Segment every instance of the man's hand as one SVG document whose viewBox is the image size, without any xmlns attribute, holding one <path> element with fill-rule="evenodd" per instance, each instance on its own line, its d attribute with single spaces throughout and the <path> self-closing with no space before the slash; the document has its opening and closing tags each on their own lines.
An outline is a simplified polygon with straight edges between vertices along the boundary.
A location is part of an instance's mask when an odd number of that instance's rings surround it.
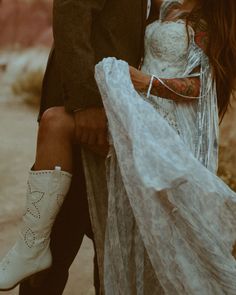
<svg viewBox="0 0 236 295">
<path fill-rule="evenodd" d="M 76 142 L 80 143 L 96 153 L 106 156 L 108 151 L 109 146 L 107 136 L 107 120 L 104 108 L 88 108 L 90 109 L 81 110 L 74 113 L 75 123 L 75 136 Z"/>
</svg>

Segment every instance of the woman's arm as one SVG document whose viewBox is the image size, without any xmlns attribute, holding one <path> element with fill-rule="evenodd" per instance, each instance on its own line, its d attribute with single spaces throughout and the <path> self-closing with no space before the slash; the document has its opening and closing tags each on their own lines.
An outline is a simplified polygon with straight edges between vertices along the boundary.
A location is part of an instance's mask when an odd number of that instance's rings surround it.
<svg viewBox="0 0 236 295">
<path fill-rule="evenodd" d="M 194 98 L 198 98 L 200 94 L 200 79 L 197 77 L 192 77 L 188 78 L 168 79 L 162 79 L 163 84 L 155 78 L 151 90 L 151 94 L 159 96 L 165 98 L 177 101 L 190 101 Z M 200 20 L 197 25 L 191 24 L 194 28 L 195 34 L 195 42 L 207 55 L 208 39 L 208 31 L 206 22 L 204 20 Z M 143 92 L 147 92 L 150 84 L 151 76 L 145 74 L 130 66 L 130 71 L 131 79 L 133 83 L 136 90 Z M 161 4 L 162 0 L 153 0 L 153 4 L 155 1 L 157 6 Z"/>
<path fill-rule="evenodd" d="M 200 79 L 197 77 L 192 77 L 190 78 L 168 79 L 162 79 L 162 80 L 165 85 L 161 84 L 158 80 L 153 80 L 153 85 L 151 90 L 151 94 L 177 101 L 183 101 L 190 100 L 194 98 L 198 98 L 200 94 Z"/>
<path fill-rule="evenodd" d="M 151 90 L 151 94 L 161 97 L 177 101 L 186 101 L 191 100 L 199 97 L 200 89 L 200 79 L 197 77 L 191 77 L 189 78 L 163 79 L 162 78 L 163 84 L 156 79 L 153 82 Z M 147 75 L 136 69 L 130 66 L 130 71 L 131 79 L 136 90 L 143 92 L 147 92 L 151 81 L 151 76 Z"/>
</svg>

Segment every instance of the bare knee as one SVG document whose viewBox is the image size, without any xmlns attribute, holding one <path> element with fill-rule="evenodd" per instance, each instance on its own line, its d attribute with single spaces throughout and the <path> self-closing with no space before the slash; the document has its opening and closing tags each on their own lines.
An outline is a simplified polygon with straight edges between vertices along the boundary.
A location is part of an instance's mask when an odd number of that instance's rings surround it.
<svg viewBox="0 0 236 295">
<path fill-rule="evenodd" d="M 54 137 L 56 136 L 67 137 L 71 136 L 74 132 L 74 121 L 73 116 L 69 114 L 65 111 L 64 107 L 52 107 L 45 111 L 42 116 L 40 121 L 39 128 L 39 135 L 44 136 L 50 136 Z"/>
</svg>

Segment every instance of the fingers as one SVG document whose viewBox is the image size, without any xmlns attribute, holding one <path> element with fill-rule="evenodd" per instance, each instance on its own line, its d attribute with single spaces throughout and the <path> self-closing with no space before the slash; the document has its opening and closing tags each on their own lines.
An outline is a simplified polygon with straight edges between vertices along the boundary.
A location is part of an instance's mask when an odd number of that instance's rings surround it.
<svg viewBox="0 0 236 295">
<path fill-rule="evenodd" d="M 76 139 L 81 143 L 86 144 L 88 144 L 89 143 L 90 135 L 89 133 L 83 130 L 81 133 L 80 137 Z"/>
<path fill-rule="evenodd" d="M 89 130 L 84 128 L 80 128 L 76 133 L 76 137 L 75 141 L 78 143 L 80 143 L 88 145 L 97 145 L 102 146 L 107 144 L 108 143 L 107 134 L 107 130 L 102 130 L 98 132 L 97 130 L 95 131 Z"/>
<path fill-rule="evenodd" d="M 108 131 L 107 130 L 107 122 L 106 115 L 104 109 L 101 108 L 97 109 L 88 109 L 74 114 L 75 123 L 76 127 L 75 132 L 75 142 L 94 150 L 96 153 L 104 155 L 106 154 L 109 148 L 107 136 Z"/>
<path fill-rule="evenodd" d="M 83 146 L 96 154 L 102 156 L 102 157 L 106 157 L 108 153 L 109 149 L 109 145 L 107 137 L 107 132 L 101 132 L 97 134 L 92 132 L 88 133 L 87 130 L 84 132 L 82 132 L 78 142 Z"/>
<path fill-rule="evenodd" d="M 83 128 L 81 128 L 77 123 L 75 119 L 75 130 L 74 141 L 78 143 L 80 142 L 84 132 L 83 133 Z"/>
<path fill-rule="evenodd" d="M 100 146 L 94 145 L 96 146 L 83 145 L 84 147 L 98 155 L 104 157 L 106 157 L 108 153 L 109 149 L 109 145 L 107 144 L 108 145 Z"/>
<path fill-rule="evenodd" d="M 103 131 L 99 133 L 97 139 L 97 145 L 102 146 L 104 146 L 108 144 L 108 135 L 106 130 L 105 132 Z"/>
</svg>

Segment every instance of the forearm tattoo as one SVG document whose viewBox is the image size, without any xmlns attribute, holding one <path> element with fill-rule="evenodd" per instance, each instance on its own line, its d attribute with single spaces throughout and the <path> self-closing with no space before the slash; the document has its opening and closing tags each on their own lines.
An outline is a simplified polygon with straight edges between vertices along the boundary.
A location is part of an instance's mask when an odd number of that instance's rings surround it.
<svg viewBox="0 0 236 295">
<path fill-rule="evenodd" d="M 164 85 L 161 84 L 158 80 L 154 80 L 153 85 L 151 92 L 154 95 L 165 98 L 177 101 L 184 101 L 188 100 L 188 96 L 190 101 L 190 99 L 195 97 L 199 97 L 200 91 L 200 79 L 197 77 L 190 77 L 192 78 L 166 79 L 162 79 L 162 80 L 168 87 L 168 88 Z M 186 99 L 182 96 L 187 96 Z M 173 91 L 169 90 L 172 89 Z"/>
<path fill-rule="evenodd" d="M 187 101 L 194 97 L 198 98 L 200 95 L 200 79 L 197 77 L 193 77 L 189 78 L 169 79 L 161 79 L 168 87 L 162 84 L 158 80 L 154 80 L 151 92 L 154 95 L 173 100 L 178 101 Z M 190 22 L 195 32 L 195 42 L 206 54 L 209 40 L 208 35 L 208 30 L 207 23 L 203 20 L 202 20 L 197 13 L 196 15 L 192 15 Z M 189 96 L 189 99 L 182 97 L 184 96 Z M 172 89 L 173 91 L 169 90 Z M 195 69 L 198 70 L 200 69 Z"/>
</svg>

